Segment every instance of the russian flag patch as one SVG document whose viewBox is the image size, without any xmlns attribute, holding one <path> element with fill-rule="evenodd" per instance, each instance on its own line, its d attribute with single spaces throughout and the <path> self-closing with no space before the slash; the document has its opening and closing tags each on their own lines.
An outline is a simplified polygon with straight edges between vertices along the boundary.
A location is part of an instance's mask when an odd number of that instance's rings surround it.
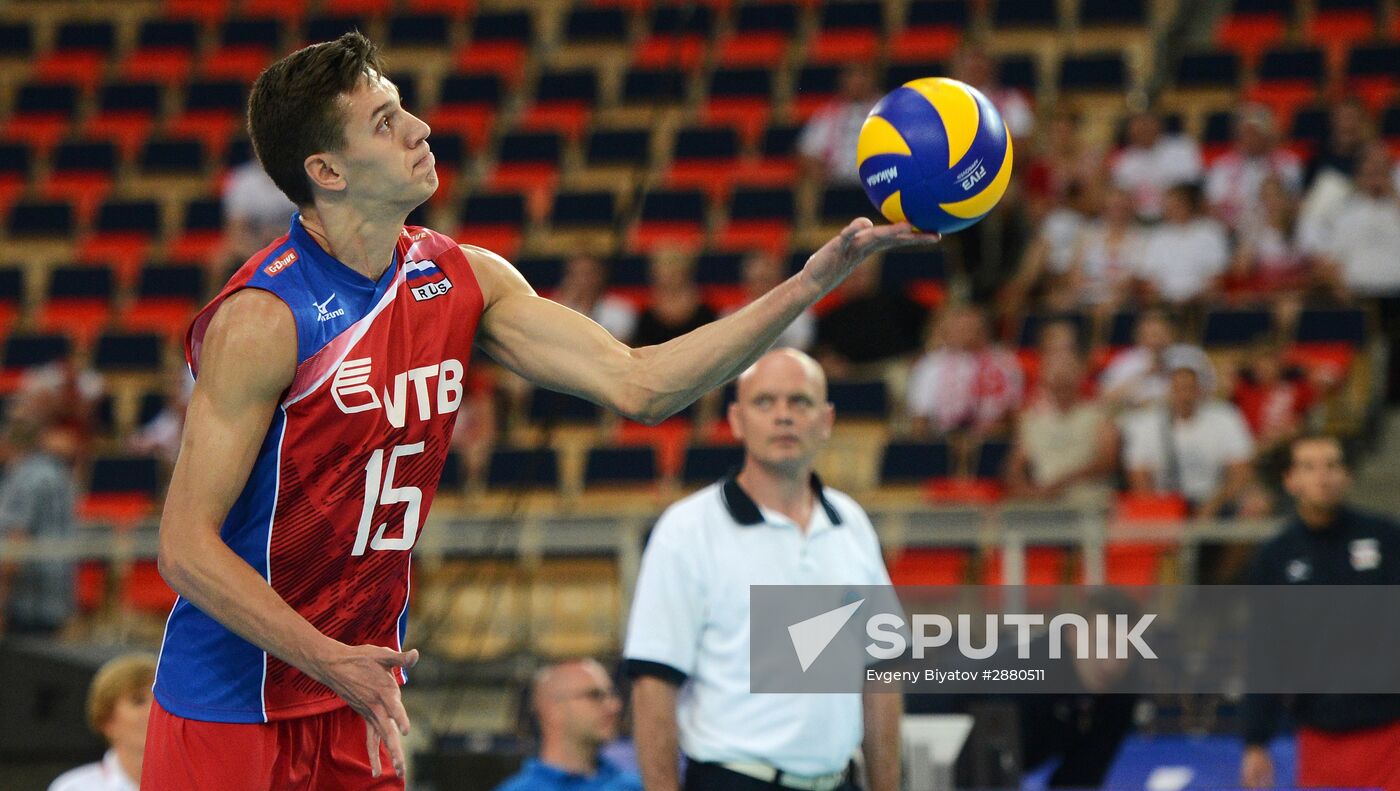
<svg viewBox="0 0 1400 791">
<path fill-rule="evenodd" d="M 416 301 L 425 301 L 447 293 L 453 287 L 451 282 L 432 259 L 418 261 L 405 261 L 404 268 L 406 281 L 411 293 Z"/>
</svg>

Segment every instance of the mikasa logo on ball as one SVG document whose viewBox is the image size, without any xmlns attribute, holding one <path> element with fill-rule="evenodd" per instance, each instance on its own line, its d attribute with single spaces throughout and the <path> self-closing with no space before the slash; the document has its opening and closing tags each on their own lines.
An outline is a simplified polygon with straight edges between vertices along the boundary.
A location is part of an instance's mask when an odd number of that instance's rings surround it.
<svg viewBox="0 0 1400 791">
<path fill-rule="evenodd" d="M 894 181 L 898 176 L 898 169 L 895 165 L 875 173 L 867 178 L 867 183 L 872 187 L 882 183 Z"/>
<path fill-rule="evenodd" d="M 956 177 L 964 191 L 970 190 L 987 175 L 987 170 L 983 164 L 982 160 L 978 159 L 971 165 Z"/>
</svg>

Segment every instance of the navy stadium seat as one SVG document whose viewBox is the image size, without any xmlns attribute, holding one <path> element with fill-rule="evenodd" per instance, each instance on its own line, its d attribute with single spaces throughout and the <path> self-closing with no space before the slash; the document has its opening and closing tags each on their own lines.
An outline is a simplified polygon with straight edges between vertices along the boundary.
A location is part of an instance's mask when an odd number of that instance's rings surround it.
<svg viewBox="0 0 1400 791">
<path fill-rule="evenodd" d="M 128 233 L 154 235 L 160 230 L 160 207 L 152 201 L 111 201 L 100 206 L 95 224 L 97 231 L 107 233 Z"/>
<path fill-rule="evenodd" d="M 855 418 L 866 419 L 885 419 L 889 417 L 889 400 L 886 386 L 883 381 L 847 382 L 830 382 L 828 389 L 828 399 L 833 404 L 838 418 L 847 419 Z"/>
<path fill-rule="evenodd" d="M 536 87 L 536 100 L 540 102 L 579 102 L 591 105 L 597 102 L 599 91 L 597 72 L 591 68 L 548 71 L 541 74 Z"/>
<path fill-rule="evenodd" d="M 441 105 L 485 104 L 494 105 L 502 101 L 504 94 L 501 78 L 493 74 L 449 74 L 442 79 L 440 85 L 439 101 Z"/>
<path fill-rule="evenodd" d="M 640 216 L 643 221 L 678 222 L 703 222 L 705 215 L 705 199 L 703 193 L 693 190 L 656 190 L 646 194 Z"/>
<path fill-rule="evenodd" d="M 1141 27 L 1147 23 L 1147 10 L 1145 0 L 1080 0 L 1079 9 L 1080 24 L 1084 26 L 1124 26 Z"/>
<path fill-rule="evenodd" d="M 1324 55 L 1322 50 L 1314 48 L 1273 50 L 1265 53 L 1258 68 L 1258 76 L 1261 81 L 1301 80 L 1312 81 L 1318 80 L 1325 74 Z"/>
<path fill-rule="evenodd" d="M 567 394 L 536 387 L 531 394 L 528 414 L 530 421 L 549 424 L 564 422 L 570 423 L 595 422 L 599 417 L 600 411 L 598 406 L 584 399 Z"/>
<path fill-rule="evenodd" d="M 655 481 L 657 474 L 657 462 L 655 448 L 649 445 L 619 447 L 597 447 L 589 449 L 585 461 L 584 486 L 611 486 L 649 484 Z"/>
<path fill-rule="evenodd" d="M 1039 85 L 1036 62 L 1034 58 L 1027 56 L 1010 56 L 1000 60 L 998 66 L 998 74 L 999 80 L 1003 86 L 1032 92 L 1036 91 Z"/>
<path fill-rule="evenodd" d="M 741 446 L 735 445 L 689 446 L 684 453 L 681 477 L 684 484 L 689 486 L 700 485 L 707 485 L 738 469 L 743 462 L 744 452 Z"/>
<path fill-rule="evenodd" d="M 448 45 L 451 22 L 447 16 L 440 14 L 412 14 L 392 17 L 389 22 L 387 41 L 391 47 L 438 47 Z"/>
<path fill-rule="evenodd" d="M 798 10 L 795 5 L 776 3 L 765 3 L 763 4 L 748 4 L 740 7 L 735 17 L 734 26 L 737 34 L 754 33 L 792 33 L 796 31 L 798 20 Z"/>
<path fill-rule="evenodd" d="M 14 101 L 14 109 L 17 114 L 70 115 L 75 115 L 78 99 L 78 89 L 73 85 L 57 83 L 48 83 L 40 84 L 28 83 L 20 86 Z"/>
<path fill-rule="evenodd" d="M 713 28 L 713 15 L 710 7 L 696 3 L 688 3 L 683 5 L 660 5 L 655 9 L 651 23 L 651 33 L 656 36 L 693 35 L 708 36 Z"/>
<path fill-rule="evenodd" d="M 367 23 L 365 19 L 358 16 L 321 16 L 306 20 L 305 25 L 304 40 L 308 43 L 315 43 L 335 40 L 344 34 L 353 30 L 366 31 Z"/>
<path fill-rule="evenodd" d="M 282 27 L 278 20 L 261 18 L 241 18 L 227 21 L 219 30 L 219 43 L 225 47 L 246 47 L 275 48 L 281 39 Z"/>
<path fill-rule="evenodd" d="M 1202 335 L 1202 345 L 1206 347 L 1229 346 L 1238 346 L 1270 338 L 1273 331 L 1273 315 L 1271 311 L 1260 309 L 1242 309 L 1238 310 L 1218 310 L 1210 312 L 1206 317 Z"/>
<path fill-rule="evenodd" d="M 1295 334 L 1295 341 L 1302 343 L 1327 342 L 1345 342 L 1359 345 L 1365 343 L 1368 335 L 1367 320 L 1364 311 L 1352 309 L 1311 309 L 1303 311 L 1299 316 Z"/>
<path fill-rule="evenodd" d="M 67 22 L 59 26 L 55 41 L 55 48 L 61 51 L 78 50 L 110 54 L 115 46 L 116 35 L 114 26 L 108 22 Z"/>
<path fill-rule="evenodd" d="M 552 132 L 514 132 L 505 136 L 500 143 L 499 156 L 501 162 L 526 163 L 558 163 L 560 158 L 563 145 L 559 134 Z"/>
<path fill-rule="evenodd" d="M 21 142 L 5 142 L 0 144 L 0 179 L 11 179 L 21 181 L 27 180 L 29 176 L 29 167 L 34 158 L 29 146 Z"/>
<path fill-rule="evenodd" d="M 28 59 L 34 55 L 34 39 L 31 25 L 24 22 L 8 22 L 0 25 L 0 58 Z"/>
<path fill-rule="evenodd" d="M 782 157 L 791 156 L 796 153 L 796 142 L 801 133 L 801 127 L 794 125 L 774 125 L 765 130 L 759 144 L 760 153 L 768 157 Z"/>
<path fill-rule="evenodd" d="M 94 459 L 89 480 L 88 491 L 92 494 L 109 494 L 122 493 L 154 495 L 158 493 L 159 483 L 158 461 L 154 458 L 141 456 L 107 456 Z"/>
<path fill-rule="evenodd" d="M 710 97 L 739 98 L 754 98 L 767 99 L 772 93 L 772 71 L 765 69 L 741 68 L 722 68 L 715 71 L 710 82 Z"/>
<path fill-rule="evenodd" d="M 1059 75 L 1059 85 L 1061 90 L 1070 91 L 1078 90 L 1109 91 L 1120 91 L 1126 89 L 1128 78 L 1127 69 L 1121 54 L 1113 53 L 1066 57 L 1062 60 Z"/>
<path fill-rule="evenodd" d="M 481 13 L 471 23 L 472 41 L 511 41 L 529 45 L 533 37 L 533 22 L 530 13 L 521 11 Z"/>
<path fill-rule="evenodd" d="M 688 79 L 684 72 L 677 69 L 635 69 L 626 74 L 623 81 L 622 100 L 624 104 L 662 103 L 667 104 L 677 104 L 684 101 L 686 97 Z"/>
<path fill-rule="evenodd" d="M 730 205 L 730 215 L 733 220 L 778 220 L 786 222 L 793 222 L 795 217 L 795 199 L 791 189 L 746 188 L 740 187 L 734 191 Z"/>
<path fill-rule="evenodd" d="M 13 334 L 4 340 L 3 351 L 3 367 L 7 369 L 24 368 L 41 365 L 68 357 L 71 352 L 72 342 L 66 335 L 50 334 Z"/>
<path fill-rule="evenodd" d="M 461 221 L 473 225 L 519 225 L 525 222 L 525 200 L 523 196 L 515 193 L 474 194 L 463 202 L 460 217 Z"/>
<path fill-rule="evenodd" d="M 199 25 L 191 20 L 177 20 L 151 19 L 142 23 L 138 35 L 138 47 L 142 48 L 183 49 L 192 50 L 198 45 Z"/>
<path fill-rule="evenodd" d="M 891 90 L 913 80 L 946 74 L 948 70 L 947 64 L 942 61 L 934 60 L 892 63 L 886 71 L 884 83 L 887 89 Z"/>
<path fill-rule="evenodd" d="M 696 282 L 702 285 L 730 285 L 740 282 L 743 254 L 730 252 L 707 252 L 698 256 L 695 264 Z"/>
<path fill-rule="evenodd" d="M 1347 74 L 1351 77 L 1370 77 L 1375 76 L 1400 77 L 1400 44 L 1379 44 L 1354 47 L 1350 52 L 1347 65 Z"/>
<path fill-rule="evenodd" d="M 93 359 L 94 366 L 100 371 L 139 371 L 154 372 L 159 371 L 162 363 L 161 337 L 152 333 L 105 333 L 98 338 Z"/>
<path fill-rule="evenodd" d="M 610 281 L 613 286 L 622 287 L 640 287 L 649 283 L 649 274 L 650 262 L 646 255 L 630 254 L 616 257 L 609 261 L 610 275 Z"/>
<path fill-rule="evenodd" d="M 1045 325 L 1056 322 L 1068 321 L 1075 325 L 1076 336 L 1082 342 L 1086 339 L 1090 324 L 1089 318 L 1082 313 L 1057 313 L 1053 314 L 1030 314 L 1025 317 L 1021 325 L 1017 338 L 1017 347 L 1022 348 L 1033 348 L 1039 341 L 1040 333 Z"/>
<path fill-rule="evenodd" d="M 143 147 L 139 158 L 140 166 L 143 171 L 154 173 L 185 174 L 196 174 L 202 169 L 204 160 L 204 148 L 198 140 L 152 140 Z"/>
<path fill-rule="evenodd" d="M 628 32 L 628 19 L 626 14 L 621 8 L 609 7 L 607 8 L 575 8 L 568 13 L 564 25 L 564 39 L 569 42 L 612 42 L 621 43 L 626 40 Z"/>
<path fill-rule="evenodd" d="M 892 251 L 886 254 L 881 265 L 881 288 L 890 291 L 899 291 L 912 281 L 929 280 L 942 281 L 946 278 L 945 261 L 942 248 L 936 247 L 924 250 Z"/>
<path fill-rule="evenodd" d="M 162 107 L 162 89 L 158 84 L 146 82 L 132 83 L 123 83 L 104 85 L 98 93 L 98 107 L 102 113 L 136 113 L 152 115 L 159 113 Z"/>
<path fill-rule="evenodd" d="M 882 455 L 880 479 L 883 484 L 918 484 L 936 478 L 945 478 L 951 475 L 952 467 L 950 446 L 945 442 L 926 442 L 894 441 L 887 444 Z"/>
<path fill-rule="evenodd" d="M 990 480 L 999 479 L 1003 476 L 1006 464 L 1010 451 L 1010 445 L 1007 441 L 989 439 L 982 442 L 977 451 L 977 459 L 974 469 L 974 476 L 979 479 Z"/>
<path fill-rule="evenodd" d="M 838 186 L 825 189 L 822 195 L 820 210 L 820 217 L 825 222 L 836 222 L 845 223 L 856 217 L 870 215 L 874 210 L 865 192 L 859 187 L 850 187 Z"/>
<path fill-rule="evenodd" d="M 651 131 L 646 129 L 595 130 L 589 137 L 585 145 L 585 159 L 589 165 L 645 165 L 649 158 Z"/>
<path fill-rule="evenodd" d="M 562 192 L 556 195 L 550 217 L 552 225 L 556 227 L 595 226 L 604 226 L 612 223 L 616 213 L 616 195 L 610 191 L 582 191 L 578 192 Z"/>
<path fill-rule="evenodd" d="M 1127 347 L 1135 344 L 1135 332 L 1138 319 L 1138 313 L 1129 311 L 1120 311 L 1112 317 L 1108 334 L 1107 345 L 1112 348 Z"/>
<path fill-rule="evenodd" d="M 516 268 L 532 287 L 538 291 L 556 288 L 562 280 L 565 261 L 562 257 L 554 256 L 522 257 L 513 262 Z"/>
<path fill-rule="evenodd" d="M 1055 0 L 999 0 L 995 4 L 993 16 L 994 26 L 998 28 L 1010 27 L 1055 28 L 1058 23 L 1058 12 Z"/>
<path fill-rule="evenodd" d="M 52 157 L 53 170 L 60 172 L 89 171 L 109 174 L 115 171 L 118 158 L 116 148 L 112 143 L 104 141 L 98 142 L 83 141 L 85 142 L 66 142 L 59 145 L 54 151 Z"/>
<path fill-rule="evenodd" d="M 738 157 L 740 145 L 738 133 L 731 127 L 688 127 L 680 130 L 676 135 L 673 147 L 674 156 L 678 159 L 730 160 Z"/>
<path fill-rule="evenodd" d="M 968 24 L 968 4 L 962 0 L 916 0 L 908 5 L 906 23 L 907 27 L 950 27 L 961 28 Z"/>
<path fill-rule="evenodd" d="M 439 492 L 453 493 L 464 488 L 467 481 L 464 461 L 460 452 L 456 451 L 450 451 L 445 458 L 443 469 L 439 481 Z"/>
<path fill-rule="evenodd" d="M 104 267 L 88 266 L 60 266 L 52 269 L 48 290 L 48 297 L 52 300 L 80 299 L 85 300 L 111 300 L 115 290 L 113 274 L 111 270 Z"/>
<path fill-rule="evenodd" d="M 1236 88 L 1240 80 L 1240 63 L 1239 54 L 1232 52 L 1200 52 L 1183 55 L 1176 65 L 1174 73 L 1176 86 L 1180 88 Z"/>
<path fill-rule="evenodd" d="M 137 284 L 137 296 L 144 299 L 167 299 L 196 300 L 204 296 L 204 279 L 203 270 L 197 266 L 172 265 L 168 266 L 148 266 L 142 268 Z"/>
<path fill-rule="evenodd" d="M 498 449 L 492 451 L 488 464 L 487 484 L 490 488 L 507 489 L 527 489 L 554 488 L 558 486 L 559 477 L 557 452 L 549 448 L 523 449 Z"/>
<path fill-rule="evenodd" d="M 10 237 L 30 238 L 40 236 L 59 238 L 71 237 L 74 231 L 74 214 L 72 206 L 65 202 L 52 202 L 24 201 L 11 206 L 7 222 L 7 232 Z"/>
</svg>

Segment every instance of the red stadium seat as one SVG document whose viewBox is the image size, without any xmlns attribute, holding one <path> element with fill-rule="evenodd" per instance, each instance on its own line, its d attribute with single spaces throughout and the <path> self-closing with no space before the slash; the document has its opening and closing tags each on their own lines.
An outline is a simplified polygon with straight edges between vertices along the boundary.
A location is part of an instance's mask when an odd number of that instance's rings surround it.
<svg viewBox="0 0 1400 791">
<path fill-rule="evenodd" d="M 91 613 L 99 609 L 106 599 L 108 580 L 108 566 L 104 561 L 86 560 L 78 564 L 74 581 L 75 591 L 75 602 L 80 613 Z"/>
<path fill-rule="evenodd" d="M 673 478 L 679 474 L 692 429 L 690 421 L 684 418 L 672 418 L 654 426 L 650 426 L 628 420 L 620 421 L 614 439 L 615 444 L 620 446 L 647 445 L 654 449 L 659 473 L 663 478 Z"/>
<path fill-rule="evenodd" d="M 166 18 L 178 20 L 188 19 L 207 24 L 218 24 L 228 17 L 230 0 L 165 0 L 164 8 L 162 13 Z"/>
<path fill-rule="evenodd" d="M 1256 63 L 1263 51 L 1283 42 L 1287 32 L 1287 21 L 1282 13 L 1253 13 L 1249 14 L 1232 14 L 1224 18 L 1216 30 L 1216 41 L 1219 45 L 1240 55 L 1247 68 Z"/>
<path fill-rule="evenodd" d="M 120 598 L 124 608 L 140 613 L 157 614 L 164 614 L 169 612 L 177 600 L 177 595 L 169 587 L 159 572 L 156 561 L 152 560 L 142 560 L 134 562 L 123 579 Z"/>
<path fill-rule="evenodd" d="M 679 68 L 689 72 L 694 70 L 702 64 L 706 54 L 707 43 L 704 37 L 697 35 L 671 36 L 658 36 L 647 37 L 633 49 L 632 64 L 637 67 L 656 69 Z"/>
<path fill-rule="evenodd" d="M 1061 547 L 1032 546 L 1025 549 L 1025 585 L 1059 585 L 1065 583 L 1065 571 L 1069 554 L 1067 550 Z M 987 557 L 982 569 L 979 582 L 984 585 L 1004 585 L 1004 560 L 1002 551 L 998 550 L 993 552 Z"/>
<path fill-rule="evenodd" d="M 961 585 L 966 581 L 971 559 L 971 553 L 962 549 L 904 548 L 889 566 L 889 574 L 893 584 L 901 586 L 946 586 Z"/>
</svg>

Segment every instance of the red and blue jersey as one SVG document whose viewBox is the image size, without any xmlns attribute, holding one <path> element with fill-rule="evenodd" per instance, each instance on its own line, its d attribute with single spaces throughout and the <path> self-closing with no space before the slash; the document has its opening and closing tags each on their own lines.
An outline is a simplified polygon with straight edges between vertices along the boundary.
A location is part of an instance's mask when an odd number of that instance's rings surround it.
<svg viewBox="0 0 1400 791">
<path fill-rule="evenodd" d="M 186 359 L 197 378 L 205 331 L 222 300 L 244 288 L 258 288 L 279 297 L 295 316 L 298 363 L 292 384 L 282 396 L 244 488 L 222 524 L 221 537 L 230 548 L 257 571 L 286 602 L 324 634 L 347 644 L 373 644 L 402 649 L 408 612 L 410 555 L 440 479 L 483 306 L 482 293 L 466 258 L 453 239 L 425 228 L 404 227 L 390 267 L 375 281 L 355 271 L 322 250 L 294 216 L 289 233 L 248 261 L 194 320 L 186 338 Z M 155 697 L 168 712 L 190 719 L 245 723 L 301 717 L 331 710 L 345 704 L 326 687 L 232 632 L 181 597 L 167 623 L 154 689 Z"/>
</svg>

